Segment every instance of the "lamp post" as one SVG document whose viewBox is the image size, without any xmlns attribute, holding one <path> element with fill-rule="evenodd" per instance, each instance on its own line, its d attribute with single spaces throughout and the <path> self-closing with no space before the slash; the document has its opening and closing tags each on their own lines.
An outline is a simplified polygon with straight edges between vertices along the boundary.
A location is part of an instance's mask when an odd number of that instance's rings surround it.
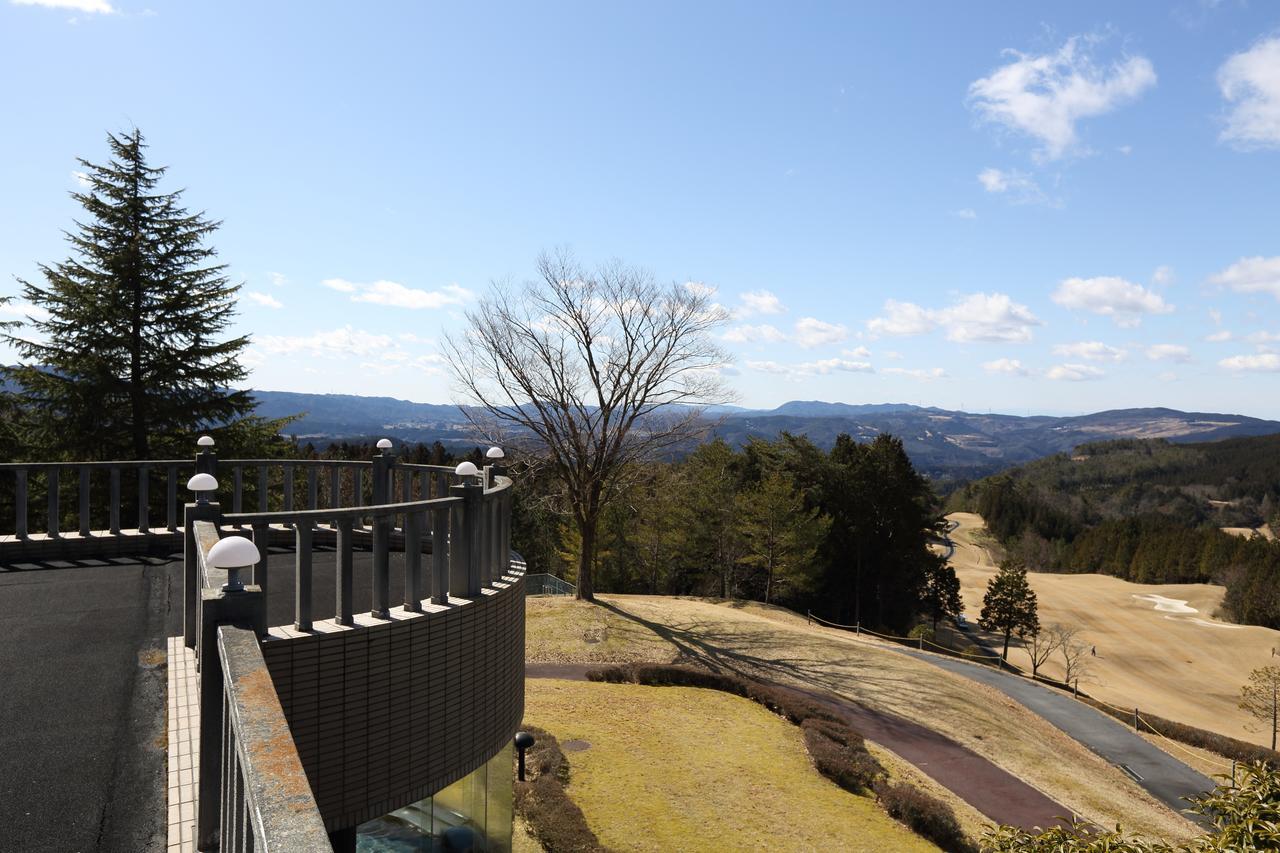
<svg viewBox="0 0 1280 853">
<path fill-rule="evenodd" d="M 204 435 L 199 437 L 197 441 L 198 451 L 195 461 L 196 472 L 213 475 L 216 468 L 215 440 L 210 436 Z"/>
<path fill-rule="evenodd" d="M 245 588 L 240 576 L 241 569 L 250 569 L 260 561 L 260 554 L 256 545 L 249 539 L 238 536 L 230 536 L 220 540 L 209 550 L 208 561 L 211 567 L 227 570 L 227 581 L 221 588 L 223 592 L 232 593 L 243 592 Z"/>
<path fill-rule="evenodd" d="M 535 742 L 535 738 L 528 732 L 520 731 L 514 737 L 514 743 L 518 752 L 518 780 L 522 782 L 525 781 L 525 755 L 527 750 L 533 746 Z"/>
</svg>

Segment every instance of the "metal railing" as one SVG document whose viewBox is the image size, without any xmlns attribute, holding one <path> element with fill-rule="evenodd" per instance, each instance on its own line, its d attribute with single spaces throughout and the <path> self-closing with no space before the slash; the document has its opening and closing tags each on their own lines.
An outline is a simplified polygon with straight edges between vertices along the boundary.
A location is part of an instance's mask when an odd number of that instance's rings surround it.
<svg viewBox="0 0 1280 853">
<path fill-rule="evenodd" d="M 308 851 L 326 848 L 325 823 L 315 801 L 259 645 L 272 632 L 266 621 L 271 584 L 267 549 L 272 539 L 291 536 L 295 559 L 292 633 L 315 630 L 312 608 L 313 557 L 317 536 L 333 537 L 336 553 L 336 606 L 333 629 L 353 626 L 354 549 L 357 537 L 372 551 L 372 620 L 391 620 L 390 554 L 394 543 L 404 554 L 404 612 L 421 614 L 424 604 L 464 606 L 514 569 L 510 549 L 511 481 L 499 465 L 478 469 L 403 464 L 387 450 L 367 462 L 228 460 L 220 466 L 211 452 L 200 453 L 193 467 L 212 476 L 231 468 L 231 486 L 203 492 L 184 508 L 184 643 L 196 650 L 200 679 L 201 724 L 196 836 L 198 849 Z M 261 558 L 255 566 L 223 567 L 213 565 L 208 555 L 224 535 L 252 537 Z M 243 512 L 243 470 L 257 468 L 259 511 Z M 268 472 L 279 467 L 281 494 L 270 495 Z M 305 498 L 296 502 L 296 470 L 305 471 Z M 229 495 L 234 511 L 225 514 L 213 495 Z M 429 572 L 424 571 L 423 553 L 430 556 Z M 325 472 L 327 490 L 319 488 Z"/>
</svg>

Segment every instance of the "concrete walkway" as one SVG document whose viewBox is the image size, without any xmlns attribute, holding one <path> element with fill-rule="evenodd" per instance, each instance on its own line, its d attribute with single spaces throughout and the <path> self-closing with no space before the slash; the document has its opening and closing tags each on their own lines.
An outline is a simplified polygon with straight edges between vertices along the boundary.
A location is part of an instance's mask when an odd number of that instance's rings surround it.
<svg viewBox="0 0 1280 853">
<path fill-rule="evenodd" d="M 1142 738 L 1129 727 L 1060 691 L 1037 684 L 1026 678 L 999 671 L 987 666 L 907 649 L 896 649 L 902 653 L 924 660 L 948 671 L 994 687 L 1041 716 L 1106 760 L 1127 769 L 1138 784 L 1158 800 L 1178 812 L 1189 806 L 1186 799 L 1213 790 L 1213 781 Z"/>
<path fill-rule="evenodd" d="M 179 588 L 180 565 L 164 560 L 130 559 L 0 566 L 0 625 L 5 626 L 0 658 L 0 849 L 18 851 L 121 851 L 147 853 L 166 849 L 165 764 L 166 622 L 173 617 L 169 590 Z"/>
</svg>

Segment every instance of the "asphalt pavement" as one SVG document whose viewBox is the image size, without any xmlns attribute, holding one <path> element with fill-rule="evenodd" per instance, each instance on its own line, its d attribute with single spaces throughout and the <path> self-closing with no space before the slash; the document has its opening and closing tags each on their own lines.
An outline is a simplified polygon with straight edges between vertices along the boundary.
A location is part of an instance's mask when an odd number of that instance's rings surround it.
<svg viewBox="0 0 1280 853">
<path fill-rule="evenodd" d="M 903 653 L 913 656 L 960 675 L 992 686 L 1035 712 L 1109 762 L 1119 766 L 1155 798 L 1176 811 L 1181 811 L 1188 806 L 1187 799 L 1211 791 L 1214 787 L 1214 782 L 1144 739 L 1129 727 L 1060 691 L 1037 684 L 1026 678 L 999 671 L 987 666 L 908 649 L 897 649 Z"/>
</svg>

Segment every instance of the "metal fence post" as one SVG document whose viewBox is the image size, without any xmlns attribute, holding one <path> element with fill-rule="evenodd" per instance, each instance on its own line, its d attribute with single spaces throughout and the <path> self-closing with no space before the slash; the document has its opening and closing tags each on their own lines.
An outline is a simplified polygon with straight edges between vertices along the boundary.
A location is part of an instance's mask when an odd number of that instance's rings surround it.
<svg viewBox="0 0 1280 853">
<path fill-rule="evenodd" d="M 50 466 L 47 470 L 48 513 L 47 534 L 49 538 L 54 539 L 59 538 L 60 534 L 59 529 L 59 468 Z"/>
<path fill-rule="evenodd" d="M 442 508 L 436 508 L 431 514 L 432 534 L 431 532 L 432 551 L 431 590 L 433 603 L 439 605 L 447 604 L 450 579 L 450 554 L 449 539 L 450 521 L 453 514 L 451 507 L 447 506 Z"/>
<path fill-rule="evenodd" d="M 26 540 L 28 536 L 28 468 L 16 468 L 15 475 L 15 515 L 16 537 L 20 540 Z"/>
<path fill-rule="evenodd" d="M 373 574 L 372 604 L 371 615 L 380 618 L 389 618 L 389 592 L 390 588 L 389 569 L 389 539 L 391 519 L 384 515 L 374 515 L 372 521 Z M 391 503 L 394 456 L 390 440 L 383 439 L 378 442 L 380 453 L 372 458 L 373 490 L 372 501 L 375 506 Z"/>
<path fill-rule="evenodd" d="M 91 535 L 90 501 L 90 468 L 82 465 L 79 471 L 79 532 L 82 537 L 87 537 Z"/>
<path fill-rule="evenodd" d="M 450 592 L 454 597 L 473 598 L 479 595 L 481 590 L 480 575 L 481 544 L 478 538 L 480 532 L 483 495 L 483 485 L 471 480 L 452 487 L 462 498 L 461 506 L 454 513 L 451 533 L 450 568 Z"/>
<path fill-rule="evenodd" d="M 202 580 L 198 575 L 197 545 L 194 533 L 194 522 L 199 521 L 218 521 L 220 517 L 220 504 L 212 503 L 189 503 L 184 506 L 184 645 L 189 648 L 195 648 L 198 637 Z"/>
</svg>

